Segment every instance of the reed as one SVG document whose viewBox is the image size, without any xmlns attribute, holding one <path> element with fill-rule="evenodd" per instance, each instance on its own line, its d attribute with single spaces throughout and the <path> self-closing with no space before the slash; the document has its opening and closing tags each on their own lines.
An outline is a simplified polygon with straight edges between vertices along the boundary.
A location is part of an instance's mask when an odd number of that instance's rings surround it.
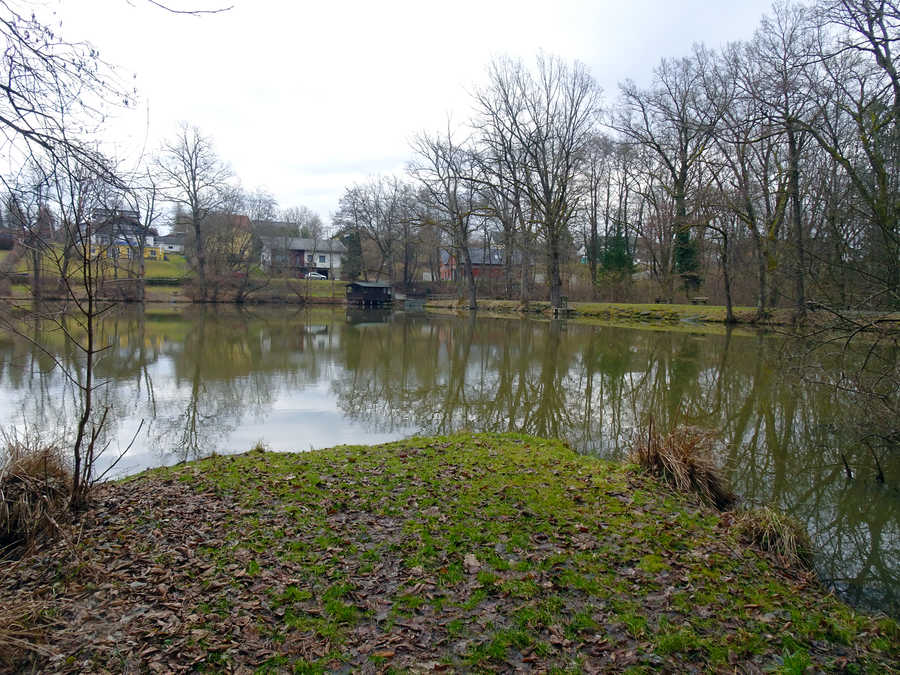
<svg viewBox="0 0 900 675">
<path fill-rule="evenodd" d="M 714 438 L 711 433 L 692 427 L 682 426 L 663 436 L 654 429 L 651 421 L 646 436 L 642 434 L 632 449 L 631 458 L 644 469 L 668 482 L 681 492 L 698 494 L 702 500 L 720 510 L 728 509 L 735 502 L 735 496 L 713 454 Z"/>
</svg>

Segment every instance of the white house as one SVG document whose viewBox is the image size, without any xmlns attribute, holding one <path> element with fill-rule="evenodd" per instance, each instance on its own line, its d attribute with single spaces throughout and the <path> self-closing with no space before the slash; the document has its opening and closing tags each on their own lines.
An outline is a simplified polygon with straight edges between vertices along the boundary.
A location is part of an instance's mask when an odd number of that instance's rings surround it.
<svg viewBox="0 0 900 675">
<path fill-rule="evenodd" d="M 185 234 L 169 234 L 157 238 L 156 243 L 165 253 L 178 253 L 183 254 L 185 246 L 184 244 L 185 238 Z"/>
<path fill-rule="evenodd" d="M 262 237 L 261 263 L 267 267 L 276 267 L 300 276 L 310 272 L 317 272 L 329 278 L 339 278 L 342 258 L 347 253 L 347 249 L 340 241 L 332 239 L 316 239 L 289 237 Z"/>
</svg>

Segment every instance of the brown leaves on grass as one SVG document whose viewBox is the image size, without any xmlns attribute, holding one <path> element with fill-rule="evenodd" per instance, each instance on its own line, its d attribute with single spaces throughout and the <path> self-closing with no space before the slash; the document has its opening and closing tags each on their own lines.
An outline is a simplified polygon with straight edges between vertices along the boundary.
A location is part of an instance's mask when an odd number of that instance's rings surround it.
<svg viewBox="0 0 900 675">
<path fill-rule="evenodd" d="M 0 578 L 0 607 L 13 607 L 31 599 L 41 607 L 21 624 L 41 629 L 29 638 L 35 651 L 17 653 L 17 668 L 64 671 L 315 671 L 380 672 L 388 668 L 470 672 L 580 668 L 585 672 L 618 671 L 633 667 L 685 670 L 709 667 L 706 642 L 739 650 L 732 665 L 749 668 L 763 656 L 739 649 L 742 635 L 758 640 L 768 665 L 781 648 L 773 636 L 790 624 L 766 605 L 752 611 L 772 618 L 760 630 L 737 604 L 742 581 L 758 571 L 756 559 L 730 549 L 713 527 L 699 523 L 709 515 L 697 504 L 674 510 L 651 496 L 658 485 L 647 478 L 567 454 L 558 445 L 520 437 L 464 436 L 367 448 L 342 448 L 290 456 L 257 452 L 241 457 L 220 457 L 126 483 L 102 486 L 93 510 L 58 543 L 39 550 L 11 575 Z M 827 644 L 824 658 L 853 655 Z M 715 619 L 714 634 L 701 623 Z M 659 646 L 670 632 L 667 652 Z"/>
<path fill-rule="evenodd" d="M 78 526 L 71 526 L 69 536 L 36 552 L 17 572 L 0 579 L 0 606 L 23 606 L 29 602 L 41 612 L 55 614 L 59 620 L 49 627 L 31 617 L 33 645 L 42 662 L 55 669 L 93 671 L 96 663 L 142 664 L 159 673 L 190 669 L 219 650 L 236 649 L 260 662 L 273 653 L 268 641 L 254 638 L 252 629 L 259 615 L 270 616 L 258 595 L 251 595 L 226 614 L 215 611 L 216 604 L 243 587 L 259 590 L 265 575 L 241 581 L 238 569 L 220 570 L 202 551 L 204 547 L 214 547 L 233 510 L 227 501 L 211 493 L 197 494 L 189 486 L 171 481 L 104 486 L 99 490 L 96 506 Z M 23 665 L 32 657 L 22 650 L 18 655 Z"/>
</svg>

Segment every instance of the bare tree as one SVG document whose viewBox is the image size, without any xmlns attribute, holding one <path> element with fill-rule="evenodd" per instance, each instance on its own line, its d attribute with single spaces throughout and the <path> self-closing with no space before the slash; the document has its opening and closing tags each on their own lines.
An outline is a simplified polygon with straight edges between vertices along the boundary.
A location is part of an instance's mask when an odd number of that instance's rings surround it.
<svg viewBox="0 0 900 675">
<path fill-rule="evenodd" d="M 755 93 L 760 75 L 758 66 L 744 42 L 727 46 L 716 61 L 704 70 L 703 83 L 706 99 L 717 101 L 715 108 L 721 111 L 721 117 L 715 126 L 711 139 L 713 145 L 703 158 L 704 167 L 717 190 L 707 190 L 707 196 L 717 195 L 715 199 L 734 214 L 750 233 L 753 242 L 756 260 L 757 294 L 757 319 L 766 318 L 770 292 L 774 297 L 772 275 L 777 265 L 777 246 L 787 207 L 787 172 L 782 169 L 782 138 L 767 122 L 766 105 Z M 727 260 L 728 252 L 725 246 L 723 260 Z"/>
<path fill-rule="evenodd" d="M 513 271 L 517 256 L 520 270 L 519 296 L 522 304 L 527 304 L 529 298 L 528 277 L 528 261 L 532 251 L 535 237 L 534 226 L 524 186 L 524 177 L 527 167 L 522 146 L 498 124 L 499 120 L 490 116 L 483 116 L 475 122 L 478 132 L 477 149 L 473 156 L 478 163 L 484 179 L 479 188 L 485 207 L 500 224 L 503 249 L 506 294 L 508 298 L 513 298 Z"/>
<path fill-rule="evenodd" d="M 632 172 L 636 179 L 635 190 L 641 203 L 641 216 L 633 229 L 643 244 L 644 252 L 648 259 L 651 274 L 670 299 L 673 292 L 673 276 L 675 272 L 675 238 L 674 220 L 672 216 L 675 207 L 671 192 L 660 178 L 665 172 L 656 153 L 643 146 L 634 146 L 631 154 L 633 163 Z"/>
<path fill-rule="evenodd" d="M 595 130 L 600 108 L 600 89 L 584 65 L 577 62 L 570 66 L 558 57 L 538 55 L 534 73 L 527 70 L 522 63 L 501 59 L 491 64 L 489 71 L 489 84 L 475 95 L 480 118 L 478 126 L 491 129 L 494 135 L 508 139 L 508 144 L 522 150 L 523 170 L 517 178 L 528 200 L 531 214 L 543 236 L 547 251 L 550 300 L 553 307 L 561 306 L 562 289 L 561 266 L 569 239 L 569 225 L 576 211 L 580 195 L 577 177 L 585 159 L 586 150 Z"/>
<path fill-rule="evenodd" d="M 79 125 L 88 133 L 97 129 L 102 122 L 107 108 L 130 103 L 132 93 L 121 86 L 113 69 L 99 58 L 97 50 L 87 42 L 71 41 L 60 35 L 57 28 L 40 20 L 29 3 L 0 0 L 0 38 L 5 46 L 2 52 L 3 77 L 0 83 L 0 145 L 19 165 L 38 152 L 54 155 L 59 152 L 61 160 L 89 165 L 96 171 L 106 171 L 108 167 L 98 160 L 93 150 L 72 132 Z"/>
<path fill-rule="evenodd" d="M 406 235 L 412 236 L 412 230 L 405 225 L 414 220 L 415 212 L 413 204 L 414 192 L 409 184 L 394 176 L 376 176 L 365 182 L 355 184 L 347 188 L 340 201 L 339 209 L 334 218 L 336 224 L 341 230 L 357 232 L 364 247 L 367 241 L 374 247 L 375 259 L 376 279 L 386 272 L 391 283 L 395 280 L 397 256 L 402 255 L 408 250 Z"/>
<path fill-rule="evenodd" d="M 204 300 L 214 290 L 210 285 L 208 263 L 207 238 L 208 222 L 211 215 L 224 207 L 233 196 L 231 185 L 233 175 L 230 168 L 216 154 L 211 139 L 203 135 L 198 128 L 182 124 L 175 139 L 164 144 L 158 164 L 159 171 L 166 181 L 165 188 L 167 198 L 185 209 L 190 234 L 190 256 L 196 277 L 195 284 L 198 299 Z"/>
<path fill-rule="evenodd" d="M 807 9 L 801 5 L 775 4 L 773 16 L 764 18 L 749 47 L 751 58 L 759 64 L 759 77 L 756 82 L 754 95 L 765 107 L 765 114 L 773 132 L 783 135 L 786 151 L 787 191 L 789 206 L 787 211 L 793 245 L 794 315 L 796 320 L 801 320 L 806 314 L 806 291 L 805 268 L 807 261 L 801 180 L 803 153 L 810 141 L 805 122 L 811 114 L 811 97 L 807 83 L 811 77 L 809 69 L 816 61 L 815 46 Z"/>
<path fill-rule="evenodd" d="M 609 240 L 612 215 L 612 206 L 613 164 L 615 147 L 609 137 L 598 135 L 593 140 L 588 149 L 583 174 L 585 198 L 583 202 L 582 221 L 588 228 L 581 234 L 589 268 L 592 285 L 592 292 L 596 293 L 596 286 L 598 279 L 598 264 L 601 259 L 601 245 L 605 246 Z M 600 229 L 601 221 L 604 225 L 603 236 L 603 244 L 601 244 Z"/>
<path fill-rule="evenodd" d="M 296 226 L 298 235 L 305 238 L 318 239 L 323 238 L 324 232 L 324 225 L 322 220 L 318 213 L 305 206 L 295 206 L 284 209 L 281 213 L 280 220 Z"/>
<path fill-rule="evenodd" d="M 469 245 L 479 211 L 479 198 L 477 190 L 479 179 L 478 163 L 474 159 L 472 151 L 455 141 L 449 128 L 441 137 L 421 134 L 412 142 L 416 158 L 409 164 L 409 171 L 423 186 L 428 204 L 436 209 L 439 215 L 438 225 L 447 233 L 452 243 L 453 253 L 461 258 L 468 296 L 468 305 L 471 310 L 477 309 L 477 289 Z"/>
<path fill-rule="evenodd" d="M 822 78 L 812 78 L 810 82 L 816 115 L 805 127 L 848 177 L 859 199 L 860 215 L 871 224 L 871 247 L 866 264 L 857 266 L 855 273 L 869 280 L 872 292 L 879 294 L 878 305 L 895 309 L 900 307 L 900 202 L 900 189 L 900 78 L 895 53 L 900 45 L 900 4 L 887 0 L 829 0 L 820 4 L 819 9 L 824 28 L 819 33 L 818 50 L 822 56 Z"/>
<path fill-rule="evenodd" d="M 163 213 L 163 197 L 159 182 L 159 177 L 154 171 L 155 166 L 146 166 L 143 172 L 129 178 L 130 187 L 122 193 L 121 200 L 110 206 L 112 210 L 116 211 L 123 207 L 135 213 L 138 220 L 137 227 L 126 235 L 137 262 L 137 268 L 128 270 L 135 280 L 135 301 L 144 302 L 146 293 L 146 275 L 145 256 L 148 240 L 156 234 L 156 225 Z"/>
<path fill-rule="evenodd" d="M 262 188 L 257 188 L 255 191 L 242 193 L 242 209 L 244 214 L 254 223 L 270 221 L 276 220 L 278 213 L 278 204 L 276 198 L 269 192 Z"/>
<path fill-rule="evenodd" d="M 99 440 L 109 411 L 106 407 L 97 408 L 95 402 L 96 390 L 104 384 L 96 380 L 96 366 L 104 347 L 97 339 L 98 319 L 115 304 L 104 299 L 109 260 L 94 247 L 93 212 L 109 204 L 111 199 L 124 188 L 120 182 L 110 183 L 107 179 L 114 174 L 111 164 L 98 153 L 85 162 L 82 148 L 71 152 L 62 144 L 50 152 L 36 152 L 30 159 L 31 175 L 41 175 L 45 188 L 39 213 L 53 214 L 58 231 L 45 227 L 41 218 L 23 223 L 30 231 L 26 239 L 40 252 L 40 264 L 47 278 L 39 281 L 56 283 L 62 303 L 49 304 L 33 301 L 25 313 L 17 312 L 3 318 L 7 327 L 28 339 L 52 359 L 78 391 L 81 399 L 78 419 L 71 445 L 73 477 L 70 499 L 70 506 L 76 510 L 84 506 L 89 488 L 98 477 L 93 474 L 96 461 L 106 448 Z M 28 321 L 50 326 L 61 332 L 79 356 L 65 365 L 40 343 L 39 331 L 28 333 L 19 329 L 17 315 Z M 68 242 L 64 247 L 56 246 L 55 238 Z M 13 201 L 21 204 L 12 186 Z M 93 169 L 105 163 L 106 167 L 98 173 Z M 31 183 L 25 183 L 24 191 L 33 190 Z"/>
<path fill-rule="evenodd" d="M 707 147 L 719 113 L 717 109 L 709 107 L 716 102 L 704 98 L 702 85 L 702 60 L 695 58 L 663 59 L 654 72 L 654 82 L 650 89 L 643 90 L 629 80 L 621 85 L 621 104 L 614 125 L 628 141 L 644 146 L 657 155 L 662 171 L 658 176 L 662 186 L 671 194 L 674 211 L 672 215 L 675 240 L 674 261 L 676 270 L 681 274 L 687 289 L 697 288 L 700 281 L 698 274 L 700 267 L 699 254 L 696 243 L 691 238 L 692 217 L 687 208 L 691 200 L 691 190 L 696 189 L 697 168 Z M 673 297 L 674 289 L 670 286 L 665 289 L 669 299 Z"/>
<path fill-rule="evenodd" d="M 30 286 L 32 298 L 37 301 L 42 300 L 44 289 L 44 257 L 49 243 L 54 238 L 54 217 L 48 207 L 48 194 L 49 188 L 46 175 L 35 167 L 34 163 L 30 162 L 14 179 L 3 179 L 8 191 L 5 205 L 9 225 L 15 236 L 13 249 L 3 262 L 2 273 L 5 276 L 13 273 L 20 261 L 25 260 L 30 273 Z M 64 250 L 66 254 L 71 252 L 70 241 L 65 241 Z M 66 261 L 70 257 L 65 255 Z"/>
</svg>

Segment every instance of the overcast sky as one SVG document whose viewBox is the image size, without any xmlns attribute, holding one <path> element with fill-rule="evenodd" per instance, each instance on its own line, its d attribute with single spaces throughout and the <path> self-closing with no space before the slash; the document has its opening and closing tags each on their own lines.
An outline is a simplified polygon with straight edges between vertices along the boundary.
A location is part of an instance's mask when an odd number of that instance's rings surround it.
<svg viewBox="0 0 900 675">
<path fill-rule="evenodd" d="M 143 0 L 44 0 L 59 16 L 66 39 L 88 39 L 139 90 L 136 108 L 120 114 L 109 132 L 119 155 L 133 157 L 141 147 L 151 152 L 185 120 L 213 139 L 219 155 L 230 163 L 246 189 L 261 187 L 273 193 L 281 206 L 307 205 L 329 221 L 345 186 L 375 174 L 401 170 L 410 156 L 409 141 L 416 132 L 438 130 L 448 117 L 462 122 L 471 112 L 469 92 L 483 81 L 488 62 L 499 54 L 532 60 L 538 50 L 585 62 L 604 89 L 607 106 L 616 103 L 618 83 L 628 77 L 645 85 L 660 58 L 687 55 L 695 42 L 717 47 L 729 41 L 750 38 L 771 0 L 662 0 L 530 1 L 458 0 L 446 2 L 413 1 L 271 0 L 168 0 L 168 5 L 183 8 L 235 5 L 229 12 L 201 17 L 172 15 Z"/>
</svg>

